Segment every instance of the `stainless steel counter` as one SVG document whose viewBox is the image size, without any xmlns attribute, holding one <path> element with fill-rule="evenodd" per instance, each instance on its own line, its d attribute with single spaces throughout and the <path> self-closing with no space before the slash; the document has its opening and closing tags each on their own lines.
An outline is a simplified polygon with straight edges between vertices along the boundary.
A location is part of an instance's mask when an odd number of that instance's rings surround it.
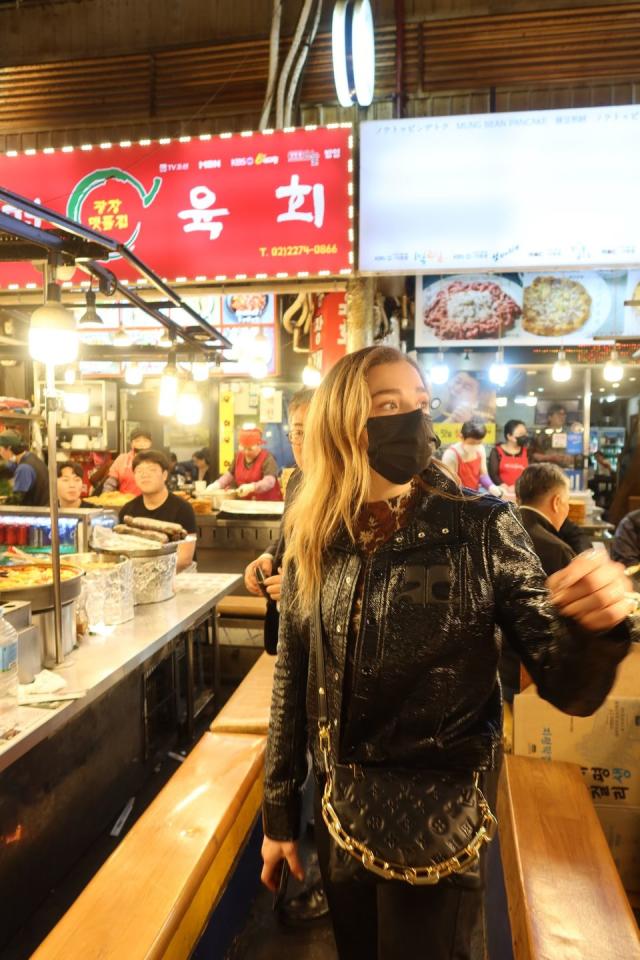
<svg viewBox="0 0 640 960">
<path fill-rule="evenodd" d="M 220 600 L 237 586 L 241 579 L 237 574 L 185 574 L 176 577 L 176 594 L 174 598 L 160 603 L 136 607 L 134 620 L 114 628 L 114 633 L 100 642 L 80 645 L 54 672 L 66 680 L 65 694 L 80 693 L 79 699 L 70 700 L 53 710 L 35 706 L 19 706 L 0 716 L 0 772 L 6 768 L 79 714 L 90 704 L 149 659 L 159 650 L 176 637 L 187 630 Z"/>
</svg>

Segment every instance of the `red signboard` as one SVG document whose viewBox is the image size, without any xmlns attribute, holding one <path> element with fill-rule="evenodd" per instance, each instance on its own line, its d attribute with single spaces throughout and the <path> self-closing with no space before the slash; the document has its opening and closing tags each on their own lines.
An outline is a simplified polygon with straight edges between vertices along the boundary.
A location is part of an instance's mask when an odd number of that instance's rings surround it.
<svg viewBox="0 0 640 960">
<path fill-rule="evenodd" d="M 346 317 L 347 316 L 345 293 L 326 293 L 319 300 L 319 304 L 313 318 L 310 346 L 312 362 L 324 374 L 340 359 L 346 354 L 347 343 L 346 338 Z"/>
<path fill-rule="evenodd" d="M 51 208 L 127 244 L 155 272 L 170 282 L 345 275 L 353 270 L 351 126 L 337 125 L 329 127 L 193 138 L 126 145 L 106 145 L 0 157 L 0 185 Z M 0 264 L 0 288 L 40 283 L 42 276 L 29 264 Z M 109 262 L 117 276 L 126 282 L 139 279 L 135 271 L 122 258 Z M 18 216 L 24 215 L 5 205 L 0 210 Z"/>
</svg>

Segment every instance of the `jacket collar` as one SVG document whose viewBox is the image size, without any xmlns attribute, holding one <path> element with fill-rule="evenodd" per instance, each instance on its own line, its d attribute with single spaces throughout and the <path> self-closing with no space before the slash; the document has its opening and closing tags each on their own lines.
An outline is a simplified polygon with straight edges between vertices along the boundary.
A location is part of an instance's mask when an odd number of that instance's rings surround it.
<svg viewBox="0 0 640 960">
<path fill-rule="evenodd" d="M 522 505 L 520 506 L 521 516 L 524 521 L 524 526 L 538 524 L 557 537 L 559 533 L 557 529 L 546 516 L 546 515 L 536 508 Z"/>
<path fill-rule="evenodd" d="M 448 498 L 460 496 L 460 488 L 438 467 L 431 465 L 422 473 L 421 478 L 428 488 L 424 490 L 418 503 L 412 522 L 396 533 L 386 545 L 381 548 L 397 551 L 405 550 L 409 547 L 439 544 L 460 543 L 460 510 L 461 500 Z M 341 530 L 334 541 L 333 546 L 342 551 L 353 552 L 354 545 L 345 530 Z M 440 494 L 447 494 L 446 498 Z"/>
</svg>

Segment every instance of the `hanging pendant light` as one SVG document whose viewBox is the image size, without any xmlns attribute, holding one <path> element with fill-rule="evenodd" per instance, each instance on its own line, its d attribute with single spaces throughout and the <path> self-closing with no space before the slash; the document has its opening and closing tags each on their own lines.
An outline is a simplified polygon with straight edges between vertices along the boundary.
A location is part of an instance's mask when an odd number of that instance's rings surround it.
<svg viewBox="0 0 640 960">
<path fill-rule="evenodd" d="M 28 339 L 31 358 L 45 364 L 54 365 L 64 365 L 73 363 L 78 356 L 79 342 L 75 319 L 72 313 L 62 306 L 60 288 L 54 283 L 49 283 L 47 290 L 47 298 L 45 303 L 34 311 L 31 317 Z"/>
<path fill-rule="evenodd" d="M 504 353 L 503 348 L 499 348 L 496 354 L 496 359 L 490 366 L 488 375 L 491 382 L 502 387 L 506 385 L 509 377 L 509 369 L 504 360 Z"/>
<path fill-rule="evenodd" d="M 203 414 L 203 403 L 195 383 L 191 382 L 187 382 L 177 398 L 176 411 L 176 419 L 178 423 L 186 426 L 199 424 L 202 420 Z"/>
<path fill-rule="evenodd" d="M 303 385 L 311 389 L 314 389 L 319 386 L 322 380 L 322 372 L 316 367 L 313 364 L 310 356 L 307 363 L 303 370 L 302 377 Z"/>
<path fill-rule="evenodd" d="M 430 379 L 435 384 L 442 385 L 448 381 L 450 374 L 449 366 L 445 362 L 443 351 L 440 351 L 437 356 L 436 361 L 432 366 L 430 370 Z"/>
<path fill-rule="evenodd" d="M 613 348 L 603 370 L 603 378 L 608 382 L 613 383 L 621 381 L 624 376 L 624 368 L 619 358 L 617 350 Z"/>
<path fill-rule="evenodd" d="M 125 374 L 124 378 L 126 383 L 131 386 L 139 386 L 143 380 L 143 375 L 142 370 L 138 364 L 128 363 L 125 368 Z"/>
<path fill-rule="evenodd" d="M 551 374 L 554 381 L 559 382 L 566 382 L 570 380 L 572 376 L 572 368 L 570 363 L 566 358 L 565 351 L 560 348 L 556 361 L 553 365 Z"/>
<path fill-rule="evenodd" d="M 78 322 L 78 327 L 101 325 L 105 323 L 96 311 L 96 295 L 91 288 L 86 293 L 86 310 Z"/>
<path fill-rule="evenodd" d="M 170 417 L 174 415 L 178 396 L 178 372 L 176 367 L 175 352 L 170 357 L 161 377 L 159 395 L 158 414 L 163 417 Z"/>
<path fill-rule="evenodd" d="M 130 335 L 123 326 L 122 321 L 120 320 L 118 329 L 112 340 L 114 346 L 120 348 L 126 348 L 132 346 L 132 340 Z"/>
</svg>

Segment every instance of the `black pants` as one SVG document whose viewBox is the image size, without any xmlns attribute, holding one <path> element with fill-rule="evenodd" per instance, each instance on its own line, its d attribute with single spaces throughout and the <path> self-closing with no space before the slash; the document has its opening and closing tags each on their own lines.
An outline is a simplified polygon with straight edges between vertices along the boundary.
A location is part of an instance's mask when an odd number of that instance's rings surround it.
<svg viewBox="0 0 640 960">
<path fill-rule="evenodd" d="M 433 886 L 417 887 L 398 881 L 375 881 L 332 884 L 329 878 L 328 864 L 331 840 L 323 820 L 317 791 L 315 810 L 315 830 L 320 868 L 327 897 L 340 960 L 398 960 L 403 957 L 410 957 L 414 960 L 484 960 L 484 891 L 480 889 L 466 889 L 447 882 Z M 484 786 L 489 805 L 495 810 L 497 771 L 487 777 Z"/>
</svg>

